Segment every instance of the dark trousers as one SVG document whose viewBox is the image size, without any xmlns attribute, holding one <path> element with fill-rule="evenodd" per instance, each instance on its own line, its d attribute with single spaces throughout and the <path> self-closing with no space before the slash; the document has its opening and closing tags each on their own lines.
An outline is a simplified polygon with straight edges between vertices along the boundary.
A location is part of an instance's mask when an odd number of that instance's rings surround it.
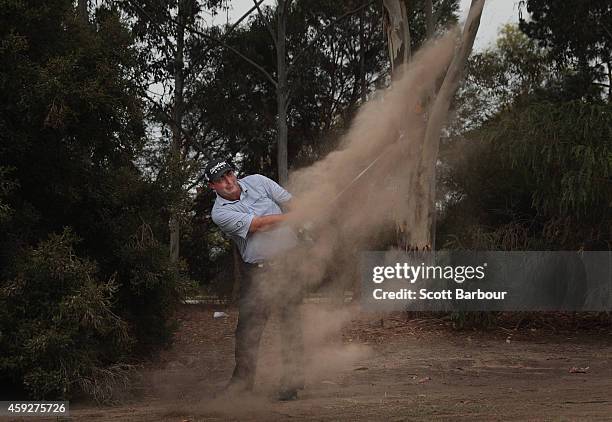
<svg viewBox="0 0 612 422">
<path fill-rule="evenodd" d="M 266 277 L 273 276 L 274 270 L 269 267 L 243 263 L 240 292 L 238 321 L 235 334 L 235 359 L 236 363 L 231 383 L 243 383 L 246 389 L 252 389 L 254 384 L 258 354 L 259 345 L 264 328 L 272 309 L 278 309 L 280 324 L 282 371 L 281 382 L 281 388 L 291 389 L 303 387 L 304 380 L 303 373 L 303 346 L 302 323 L 300 308 L 302 300 L 302 288 L 297 280 L 288 280 L 287 274 L 283 279 L 276 279 L 269 283 L 264 283 Z"/>
</svg>

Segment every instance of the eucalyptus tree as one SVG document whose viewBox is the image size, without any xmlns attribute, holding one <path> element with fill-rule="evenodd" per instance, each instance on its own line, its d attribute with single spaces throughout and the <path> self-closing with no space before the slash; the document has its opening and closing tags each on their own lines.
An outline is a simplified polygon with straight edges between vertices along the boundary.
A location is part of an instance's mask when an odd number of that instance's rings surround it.
<svg viewBox="0 0 612 422">
<path fill-rule="evenodd" d="M 145 81 L 145 96 L 147 100 L 151 133 L 158 138 L 150 158 L 144 165 L 153 170 L 153 175 L 169 194 L 170 200 L 166 207 L 169 223 L 171 260 L 177 261 L 180 253 L 180 229 L 181 221 L 190 205 L 189 190 L 195 186 L 203 161 L 215 154 L 223 154 L 221 135 L 212 131 L 205 115 L 200 114 L 187 99 L 198 96 L 192 91 L 197 81 L 210 78 L 212 70 L 209 62 L 216 53 L 215 49 L 224 36 L 232 31 L 245 17 L 240 18 L 234 25 L 222 29 L 209 25 L 206 20 L 206 14 L 216 15 L 227 3 L 222 0 L 176 0 L 172 1 L 150 0 L 143 1 L 127 0 L 115 0 L 124 11 L 131 24 L 132 32 L 138 42 L 138 49 L 140 56 L 140 69 Z"/>
</svg>

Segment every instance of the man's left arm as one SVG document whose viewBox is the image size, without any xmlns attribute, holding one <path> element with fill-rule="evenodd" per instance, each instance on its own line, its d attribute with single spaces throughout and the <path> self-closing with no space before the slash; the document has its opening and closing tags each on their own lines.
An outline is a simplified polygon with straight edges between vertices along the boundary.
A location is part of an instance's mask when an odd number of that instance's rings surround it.
<svg viewBox="0 0 612 422">
<path fill-rule="evenodd" d="M 283 218 L 283 222 L 287 222 L 291 225 L 296 227 L 300 225 L 302 220 L 301 216 L 295 209 L 295 203 L 291 194 L 276 182 L 262 175 L 258 175 L 261 177 L 261 182 L 268 196 L 280 206 L 286 218 Z"/>
</svg>

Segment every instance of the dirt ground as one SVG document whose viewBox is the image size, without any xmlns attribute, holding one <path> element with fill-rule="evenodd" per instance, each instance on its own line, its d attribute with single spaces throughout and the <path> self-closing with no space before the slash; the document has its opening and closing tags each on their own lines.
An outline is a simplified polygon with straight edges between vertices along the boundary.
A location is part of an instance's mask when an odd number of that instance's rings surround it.
<svg viewBox="0 0 612 422">
<path fill-rule="evenodd" d="M 179 314 L 180 327 L 175 345 L 144 371 L 139 391 L 127 395 L 115 406 L 98 407 L 92 404 L 71 403 L 71 420 L 188 421 L 357 420 L 612 420 L 612 333 L 610 329 L 601 329 L 555 331 L 547 327 L 511 329 L 498 328 L 485 331 L 457 331 L 449 328 L 449 322 L 437 319 L 408 319 L 402 314 L 388 316 L 364 315 L 351 308 L 335 311 L 324 304 L 306 304 L 305 310 L 307 370 L 305 387 L 297 401 L 279 402 L 274 399 L 278 372 L 278 339 L 275 320 L 270 321 L 264 335 L 255 394 L 247 396 L 224 397 L 219 391 L 229 378 L 233 365 L 233 331 L 236 321 L 236 312 L 218 307 L 191 305 L 182 307 Z M 213 319 L 214 310 L 227 310 L 230 317 Z"/>
</svg>

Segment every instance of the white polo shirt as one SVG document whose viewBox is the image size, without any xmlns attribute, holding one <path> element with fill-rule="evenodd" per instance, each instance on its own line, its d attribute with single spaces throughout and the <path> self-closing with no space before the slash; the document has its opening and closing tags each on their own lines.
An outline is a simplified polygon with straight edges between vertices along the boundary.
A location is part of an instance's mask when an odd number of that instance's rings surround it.
<svg viewBox="0 0 612 422">
<path fill-rule="evenodd" d="M 236 243 L 244 261 L 250 263 L 260 263 L 273 258 L 297 245 L 297 237 L 291 228 L 285 225 L 281 225 L 269 230 L 249 233 L 249 227 L 254 217 L 258 216 L 283 214 L 282 210 L 279 205 L 291 199 L 291 194 L 271 179 L 259 174 L 254 174 L 238 180 L 242 191 L 239 199 L 235 201 L 228 200 L 218 195 L 213 206 L 211 216 L 214 223 Z"/>
</svg>

